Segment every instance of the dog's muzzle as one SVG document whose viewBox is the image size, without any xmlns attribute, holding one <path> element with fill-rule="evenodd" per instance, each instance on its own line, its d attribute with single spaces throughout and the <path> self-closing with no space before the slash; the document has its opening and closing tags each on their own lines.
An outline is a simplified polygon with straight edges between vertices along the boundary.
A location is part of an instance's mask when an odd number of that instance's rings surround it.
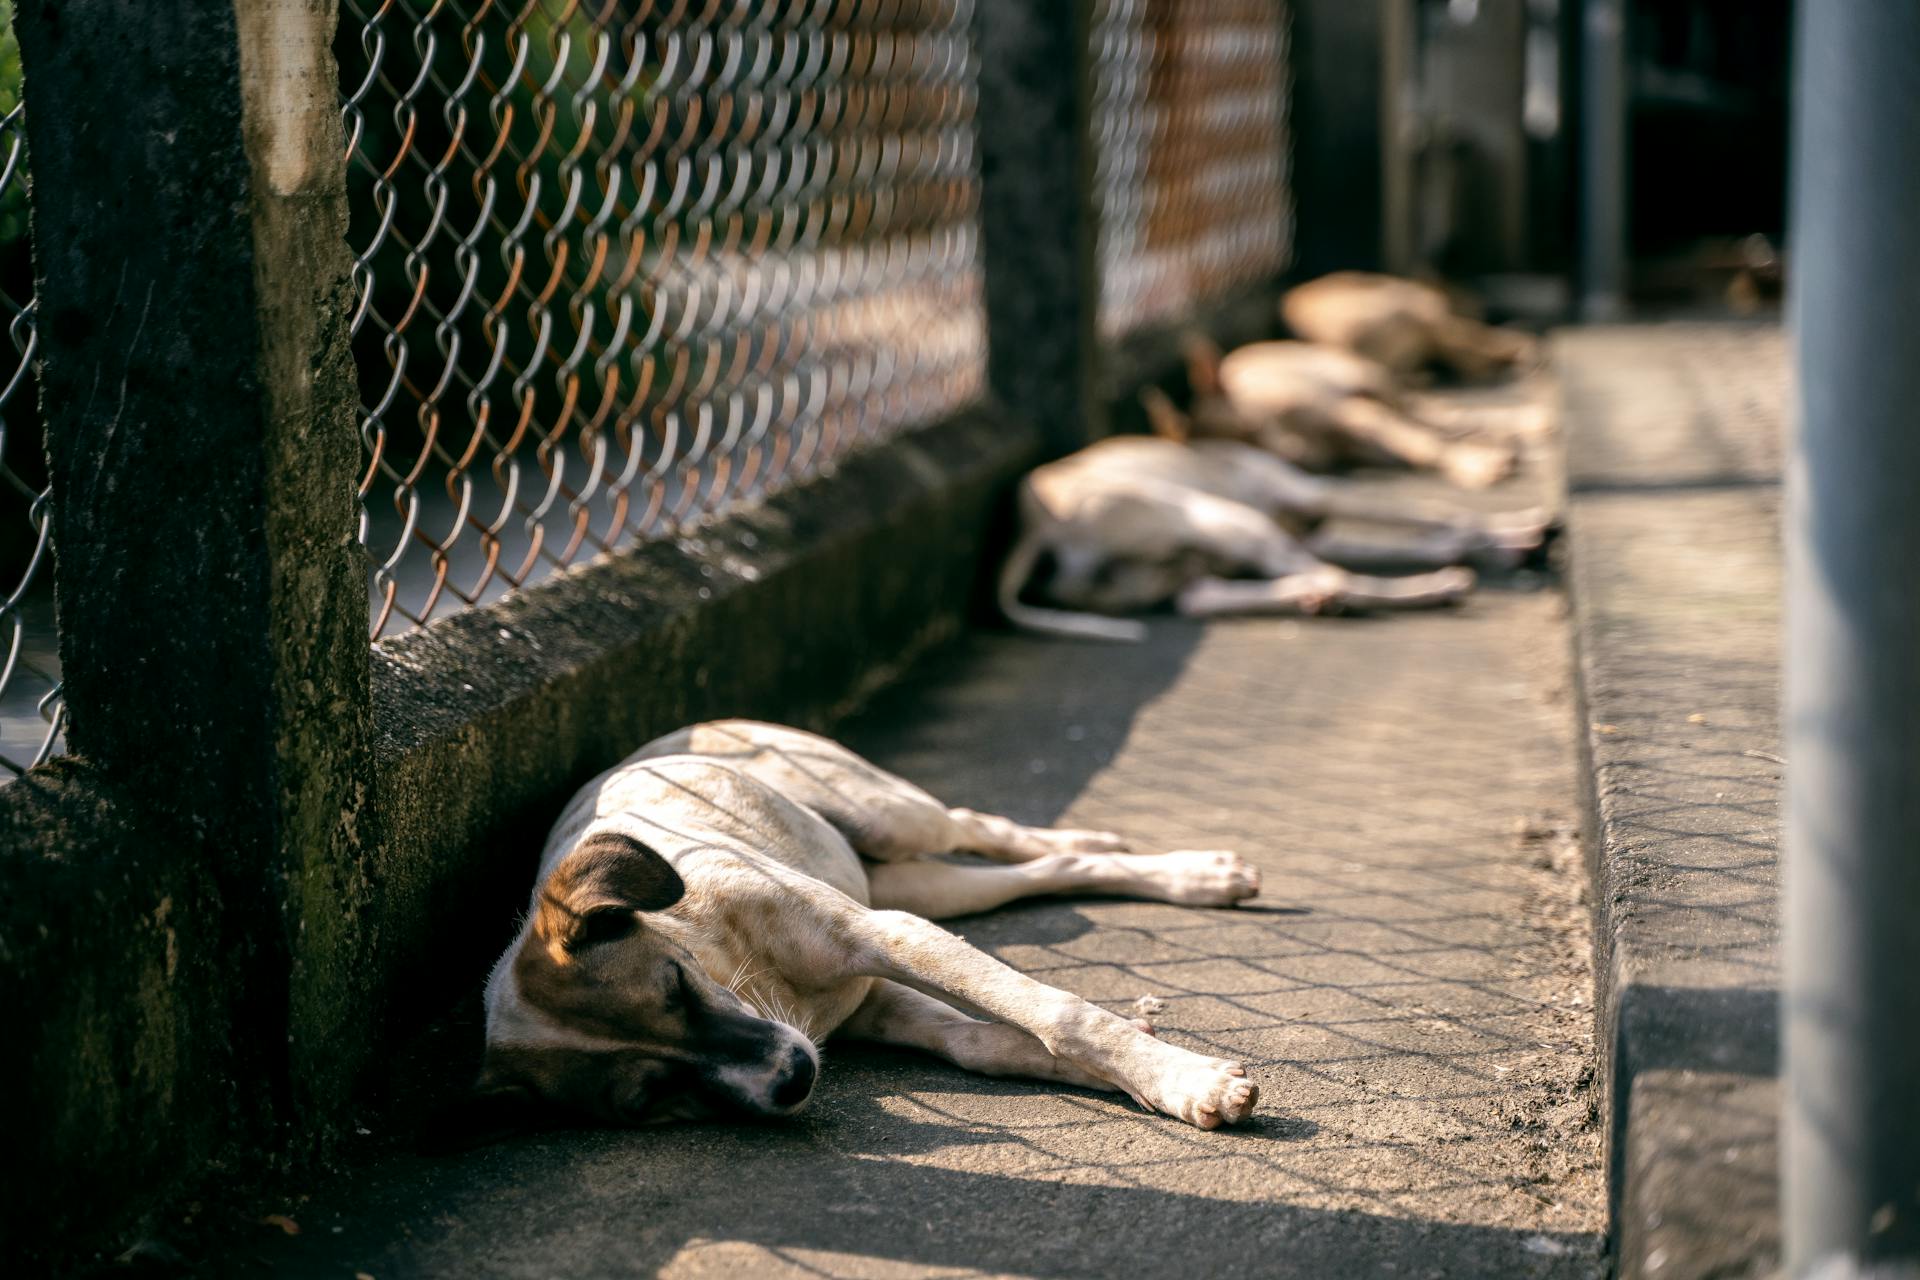
<svg viewBox="0 0 1920 1280">
<path fill-rule="evenodd" d="M 796 1047 L 790 1049 L 783 1076 L 772 1086 L 769 1099 L 780 1112 L 789 1114 L 801 1107 L 810 1098 L 819 1071 L 811 1054 Z"/>
<path fill-rule="evenodd" d="M 775 1022 L 779 1041 L 752 1061 L 728 1065 L 715 1073 L 716 1083 L 738 1103 L 758 1114 L 770 1116 L 790 1116 L 802 1109 L 811 1097 L 818 1075 L 817 1050 L 798 1030 Z"/>
</svg>

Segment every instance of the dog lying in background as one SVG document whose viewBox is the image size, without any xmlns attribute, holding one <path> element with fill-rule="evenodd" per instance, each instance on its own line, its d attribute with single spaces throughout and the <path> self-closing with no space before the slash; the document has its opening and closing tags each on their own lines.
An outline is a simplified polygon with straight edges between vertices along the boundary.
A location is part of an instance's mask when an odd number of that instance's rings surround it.
<svg viewBox="0 0 1920 1280">
<path fill-rule="evenodd" d="M 1328 345 L 1356 353 L 1384 367 L 1396 381 L 1437 366 L 1471 382 L 1485 380 L 1510 371 L 1533 358 L 1535 343 L 1528 335 L 1490 326 L 1457 314 L 1448 295 L 1438 288 L 1390 276 L 1343 270 L 1290 289 L 1281 299 L 1279 313 L 1291 332 L 1308 342 Z"/>
<path fill-rule="evenodd" d="M 1384 366 L 1346 350 L 1294 341 L 1256 342 L 1223 355 L 1211 341 L 1196 337 L 1187 343 L 1188 374 L 1193 396 L 1192 416 L 1183 429 L 1155 414 L 1155 431 L 1170 438 L 1234 440 L 1252 444 L 1311 471 L 1328 471 L 1356 465 L 1391 465 L 1438 472 L 1462 488 L 1486 488 L 1512 473 L 1518 454 L 1512 441 L 1463 438 L 1415 416 L 1403 406 L 1392 376 Z"/>
<path fill-rule="evenodd" d="M 1137 642 L 1146 636 L 1142 622 L 1116 616 L 1170 605 L 1189 617 L 1434 607 L 1456 602 L 1476 580 L 1468 565 L 1509 568 L 1544 546 L 1552 520 L 1539 509 L 1487 516 L 1429 503 L 1381 502 L 1305 472 L 1263 448 L 1236 440 L 1125 436 L 1106 439 L 1028 473 L 1019 492 L 1019 533 L 998 577 L 998 604 L 1009 621 L 1026 630 L 1077 637 Z M 1394 527 L 1402 536 L 1389 545 L 1351 542 L 1322 527 L 1335 517 Z M 1165 396 L 1154 390 L 1144 398 L 1165 434 L 1192 434 Z M 1402 576 L 1369 576 L 1353 570 L 1386 567 L 1427 569 Z"/>
<path fill-rule="evenodd" d="M 441 1120 L 441 1146 L 469 1143 L 549 1114 L 620 1125 L 714 1114 L 791 1115 L 808 1102 L 820 1071 L 819 1043 L 834 1035 L 924 1049 L 968 1070 L 1123 1092 L 1147 1107 L 1205 1129 L 1239 1122 L 1251 1115 L 1258 1092 L 1240 1065 L 1163 1043 L 1145 1021 L 1125 1018 L 1016 972 L 930 922 L 1041 894 L 1103 894 L 1203 906 L 1228 906 L 1258 893 L 1258 873 L 1231 852 L 1135 853 L 1113 833 L 1029 828 L 1000 817 L 951 808 L 832 742 L 797 730 L 742 720 L 686 728 L 649 744 L 578 792 L 548 837 L 529 916 L 487 983 L 485 1060 L 472 1099 Z M 985 861 L 957 862 L 933 855 L 970 852 Z"/>
</svg>

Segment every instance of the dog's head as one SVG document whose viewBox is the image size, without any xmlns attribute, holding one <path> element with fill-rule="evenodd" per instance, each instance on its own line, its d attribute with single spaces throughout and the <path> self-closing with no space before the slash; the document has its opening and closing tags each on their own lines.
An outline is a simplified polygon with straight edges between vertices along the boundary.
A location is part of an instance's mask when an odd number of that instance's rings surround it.
<svg viewBox="0 0 1920 1280">
<path fill-rule="evenodd" d="M 469 1100 L 437 1121 L 428 1141 L 439 1146 L 474 1141 L 545 1115 L 627 1125 L 721 1113 L 771 1117 L 794 1114 L 809 1100 L 818 1071 L 817 1049 L 797 1028 L 762 1016 L 734 992 L 709 977 L 677 938 L 685 925 L 664 913 L 681 901 L 686 888 L 674 868 L 653 849 L 623 833 L 603 831 L 585 837 L 546 877 L 528 925 L 496 967 L 487 989 L 487 1043 L 481 1074 Z"/>
<path fill-rule="evenodd" d="M 1219 346 L 1205 335 L 1189 335 L 1183 344 L 1190 395 L 1189 410 L 1182 414 L 1158 388 L 1148 387 L 1142 393 L 1150 427 L 1155 435 L 1181 442 L 1205 439 L 1221 439 L 1256 442 L 1274 425 L 1269 414 L 1250 412 L 1228 394 L 1222 371 L 1225 358 Z"/>
</svg>

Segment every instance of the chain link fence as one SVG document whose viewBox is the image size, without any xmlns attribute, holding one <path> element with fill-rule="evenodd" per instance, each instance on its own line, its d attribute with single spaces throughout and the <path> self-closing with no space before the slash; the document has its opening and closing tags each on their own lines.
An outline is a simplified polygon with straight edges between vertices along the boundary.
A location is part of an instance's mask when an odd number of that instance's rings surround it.
<svg viewBox="0 0 1920 1280">
<path fill-rule="evenodd" d="M 500 595 L 632 540 L 671 535 L 732 504 L 827 468 L 851 447 L 954 410 L 980 396 L 986 375 L 969 0 L 346 0 L 338 35 L 351 202 L 363 469 L 358 480 L 375 639 Z M 1092 56 L 1102 332 L 1110 339 L 1182 315 L 1210 296 L 1277 274 L 1290 254 L 1285 0 L 1095 0 Z M 56 751 L 63 727 L 49 562 L 47 486 L 33 384 L 35 302 L 25 217 L 22 115 L 10 42 L 0 62 L 0 299 L 10 342 L 0 360 L 0 778 L 14 775 Z"/>
<path fill-rule="evenodd" d="M 983 389 L 985 340 L 978 238 L 970 0 L 740 2 L 347 0 L 339 39 L 348 137 L 365 469 L 361 486 L 376 638 L 498 595 L 633 539 L 669 534 L 743 499 L 823 469 L 853 446 L 969 403 Z"/>
<path fill-rule="evenodd" d="M 50 572 L 49 497 L 33 369 L 36 305 L 27 221 L 24 116 L 20 99 L 19 54 L 11 33 L 11 4 L 0 2 L 0 313 L 5 317 L 6 341 L 0 344 L 0 783 L 47 759 L 58 749 L 64 725 Z"/>
<path fill-rule="evenodd" d="M 1110 339 L 1179 316 L 1207 297 L 1278 275 L 1290 258 L 1292 209 L 1288 193 L 1288 13 L 1284 0 L 1094 0 L 1091 52 L 1095 165 L 1094 192 L 1100 220 L 1100 330 Z"/>
</svg>

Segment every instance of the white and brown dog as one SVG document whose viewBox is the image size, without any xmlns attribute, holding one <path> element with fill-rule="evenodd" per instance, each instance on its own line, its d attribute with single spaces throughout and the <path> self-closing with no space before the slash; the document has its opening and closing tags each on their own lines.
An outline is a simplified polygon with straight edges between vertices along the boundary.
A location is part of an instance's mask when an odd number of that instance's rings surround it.
<svg viewBox="0 0 1920 1280">
<path fill-rule="evenodd" d="M 1105 439 L 1027 474 L 1019 488 L 1018 535 L 998 578 L 998 604 L 1009 621 L 1026 630 L 1093 639 L 1144 639 L 1143 623 L 1121 616 L 1171 605 L 1187 617 L 1434 607 L 1458 601 L 1473 587 L 1471 566 L 1510 568 L 1542 548 L 1553 523 L 1540 509 L 1488 516 L 1428 502 L 1371 499 L 1339 481 L 1309 475 L 1266 448 L 1233 439 L 1197 439 L 1165 396 L 1152 390 L 1144 397 L 1159 434 Z M 1390 542 L 1358 542 L 1328 526 L 1336 518 L 1392 528 L 1398 535 Z M 1400 576 L 1370 576 L 1355 569 L 1426 569 Z"/>
<path fill-rule="evenodd" d="M 1487 325 L 1457 313 L 1450 297 L 1438 288 L 1402 278 L 1342 270 L 1290 289 L 1280 300 L 1281 318 L 1298 338 L 1352 352 L 1380 365 L 1399 381 L 1437 366 L 1472 382 L 1506 373 L 1534 358 L 1536 343 L 1527 334 Z"/>
<path fill-rule="evenodd" d="M 1410 411 L 1389 369 L 1354 352 L 1298 341 L 1264 341 L 1240 347 L 1223 356 L 1209 340 L 1197 337 L 1187 342 L 1186 353 L 1192 401 L 1191 419 L 1171 428 L 1162 414 L 1154 414 L 1156 432 L 1177 438 L 1234 440 L 1257 446 L 1313 472 L 1367 465 L 1384 465 L 1437 472 L 1462 488 L 1485 488 L 1507 477 L 1519 457 L 1514 441 L 1449 430 Z"/>
<path fill-rule="evenodd" d="M 486 1057 L 472 1101 L 441 1122 L 494 1129 L 499 1121 L 558 1111 L 599 1123 L 632 1124 L 721 1112 L 780 1117 L 802 1109 L 817 1085 L 820 1043 L 832 1035 L 913 1046 L 970 1070 L 1122 1092 L 1150 1108 L 1206 1129 L 1246 1120 L 1258 1094 L 1240 1064 L 1183 1050 L 1154 1037 L 1151 1028 L 1016 972 L 930 922 L 1041 894 L 1107 894 L 1203 906 L 1229 906 L 1258 892 L 1258 873 L 1234 854 L 1214 850 L 1135 854 L 1112 833 L 1027 828 L 1004 818 L 951 808 L 832 742 L 792 728 L 726 720 L 682 730 L 651 743 L 580 790 L 547 839 L 529 915 L 486 986 Z"/>
</svg>

